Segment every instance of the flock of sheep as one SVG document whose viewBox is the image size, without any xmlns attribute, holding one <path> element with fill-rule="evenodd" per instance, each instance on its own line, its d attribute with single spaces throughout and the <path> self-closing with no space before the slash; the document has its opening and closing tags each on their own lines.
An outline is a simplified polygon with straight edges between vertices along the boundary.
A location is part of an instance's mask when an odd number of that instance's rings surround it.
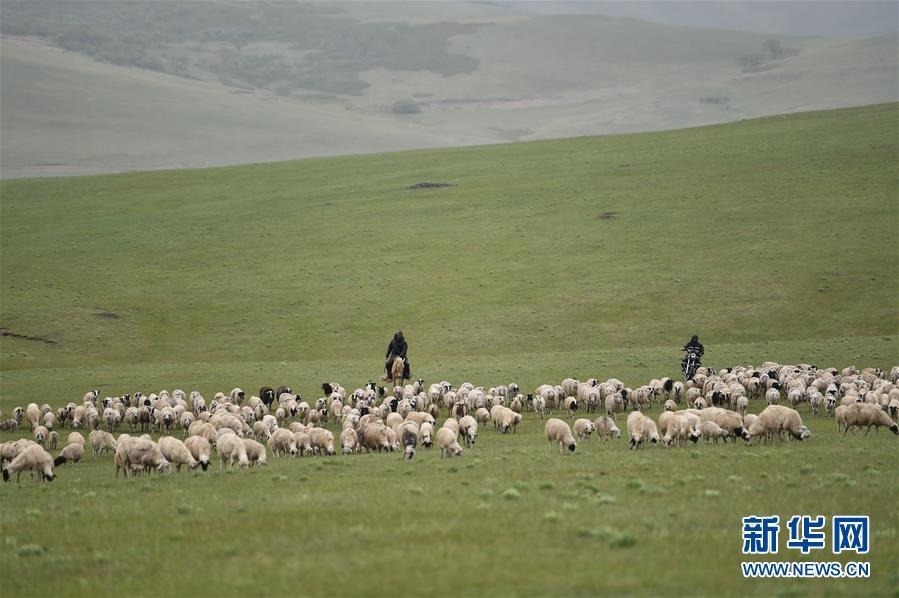
<svg viewBox="0 0 899 598">
<path fill-rule="evenodd" d="M 886 374 L 878 369 L 818 369 L 808 364 L 788 365 L 767 362 L 758 367 L 742 366 L 716 371 L 701 367 L 691 380 L 683 382 L 661 377 L 632 390 L 616 379 L 579 381 L 568 377 L 559 385 L 542 384 L 525 396 L 516 383 L 486 388 L 466 382 L 456 388 L 446 381 L 425 386 L 422 379 L 389 392 L 371 383 L 350 393 L 336 382 L 322 384 L 322 396 L 310 404 L 288 387 L 265 387 L 248 399 L 239 387 L 227 394 L 219 393 L 209 402 L 196 390 L 187 395 L 181 390 L 100 398 L 99 391 L 86 392 L 80 405 L 72 402 L 55 410 L 48 404 L 17 407 L 9 420 L 0 415 L 0 430 L 15 431 L 26 421 L 34 438 L 0 443 L 3 480 L 29 470 L 41 480 L 53 481 L 56 467 L 82 459 L 87 444 L 81 430 L 90 430 L 88 438 L 95 459 L 105 452 L 113 453 L 116 477 L 200 467 L 206 471 L 215 450 L 221 469 L 266 464 L 269 450 L 274 456 L 335 455 L 337 443 L 327 424 L 333 420 L 340 431 L 336 439 L 342 453 L 401 451 L 405 461 L 413 458 L 419 445 L 429 448 L 436 444 L 442 457 L 462 456 L 465 446 L 475 445 L 480 428 L 491 423 L 498 433 L 514 433 L 526 410 L 545 420 L 545 438 L 551 447 L 572 451 L 594 433 L 601 438 L 620 438 L 617 416 L 629 410 L 626 420 L 627 437 L 632 450 L 650 444 L 681 446 L 704 438 L 709 441 L 808 439 L 811 431 L 803 424 L 798 408 L 805 402 L 811 415 L 832 416 L 845 435 L 852 428 L 886 427 L 899 435 L 899 365 Z M 643 413 L 655 405 L 664 406 L 657 422 Z M 55 460 L 48 451 L 57 449 L 64 428 L 71 428 Z M 602 408 L 606 412 L 592 419 L 576 417 L 579 411 L 593 414 Z M 748 412 L 751 403 L 767 404 L 757 415 Z M 554 412 L 574 422 L 570 425 L 558 417 L 548 417 Z M 436 424 L 442 412 L 448 414 L 439 429 Z M 155 442 L 148 432 L 163 434 Z"/>
</svg>

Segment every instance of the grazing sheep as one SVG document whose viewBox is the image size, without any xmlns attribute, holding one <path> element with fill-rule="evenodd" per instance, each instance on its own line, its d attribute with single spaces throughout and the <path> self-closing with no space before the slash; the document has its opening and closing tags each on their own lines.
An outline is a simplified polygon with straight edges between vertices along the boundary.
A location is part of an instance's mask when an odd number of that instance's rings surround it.
<svg viewBox="0 0 899 598">
<path fill-rule="evenodd" d="M 669 399 L 665 401 L 664 406 L 664 411 L 677 411 L 677 406 L 676 402 L 670 399 Z"/>
<path fill-rule="evenodd" d="M 886 411 L 883 411 L 879 406 L 866 403 L 858 403 L 846 407 L 845 415 L 843 415 L 844 429 L 844 436 L 851 426 L 866 427 L 865 436 L 869 433 L 871 428 L 886 427 L 896 434 L 899 434 L 899 425 L 890 418 Z"/>
<path fill-rule="evenodd" d="M 511 430 L 514 434 L 517 430 L 517 425 L 521 422 L 522 418 L 521 414 L 517 413 L 506 407 L 499 405 L 494 407 L 492 415 L 495 425 L 504 435 Z"/>
<path fill-rule="evenodd" d="M 297 449 L 295 437 L 293 432 L 286 428 L 277 428 L 268 440 L 267 445 L 272 451 L 275 456 L 284 456 L 288 454 L 293 457 L 297 455 Z"/>
<path fill-rule="evenodd" d="M 21 472 L 25 470 L 30 470 L 39 474 L 38 481 L 52 481 L 55 477 L 53 466 L 53 457 L 43 449 L 43 447 L 37 444 L 33 444 L 25 447 L 7 465 L 2 468 L 2 474 L 4 481 L 9 481 L 12 474 L 15 474 L 18 484 Z"/>
<path fill-rule="evenodd" d="M 300 456 L 313 454 L 313 450 L 310 436 L 307 430 L 312 428 L 308 428 L 305 430 L 292 431 L 297 448 L 297 454 Z"/>
<path fill-rule="evenodd" d="M 211 444 L 204 436 L 189 436 L 184 442 L 185 447 L 190 451 L 191 455 L 199 464 L 202 469 L 206 471 L 209 465 L 211 452 Z"/>
<path fill-rule="evenodd" d="M 39 425 L 34 428 L 33 434 L 34 440 L 38 445 L 44 446 L 48 438 L 49 431 L 44 425 Z"/>
<path fill-rule="evenodd" d="M 556 390 L 552 385 L 545 384 L 536 388 L 534 393 L 535 411 L 537 406 L 536 400 L 541 399 L 546 408 L 551 409 L 556 408 L 558 403 L 558 394 Z"/>
<path fill-rule="evenodd" d="M 159 447 L 163 455 L 171 464 L 175 465 L 177 471 L 180 472 L 181 465 L 186 465 L 192 470 L 197 468 L 201 464 L 193 456 L 190 451 L 181 440 L 170 436 L 163 436 L 158 440 Z"/>
<path fill-rule="evenodd" d="M 75 443 L 69 444 L 62 449 L 53 463 L 55 467 L 66 463 L 70 461 L 76 463 L 80 461 L 84 453 L 84 445 L 76 442 Z"/>
<path fill-rule="evenodd" d="M 616 392 L 605 397 L 604 404 L 606 411 L 606 415 L 614 419 L 616 414 L 622 412 L 624 409 L 625 402 L 623 394 L 620 392 Z"/>
<path fill-rule="evenodd" d="M 542 420 L 545 416 L 546 412 L 546 400 L 543 396 L 539 395 L 534 396 L 532 395 L 528 395 L 529 402 L 528 403 Z"/>
<path fill-rule="evenodd" d="M 706 439 L 707 442 L 712 441 L 717 444 L 719 439 L 723 439 L 726 440 L 729 435 L 727 431 L 723 429 L 710 419 L 706 421 L 702 421 L 700 425 L 701 436 Z"/>
<path fill-rule="evenodd" d="M 385 424 L 379 420 L 374 420 L 361 427 L 362 444 L 366 449 L 366 451 L 374 451 L 379 452 L 392 450 L 387 434 L 387 428 Z"/>
<path fill-rule="evenodd" d="M 217 437 L 216 434 L 216 429 L 214 425 L 208 422 L 205 422 L 201 420 L 196 420 L 190 425 L 188 433 L 189 436 L 199 436 L 204 438 L 214 445 Z"/>
<path fill-rule="evenodd" d="M 627 422 L 627 430 L 630 441 L 629 445 L 632 450 L 640 448 L 647 442 L 659 443 L 658 431 L 654 421 L 644 415 L 639 411 L 633 411 L 628 415 Z"/>
<path fill-rule="evenodd" d="M 894 398 L 889 401 L 887 406 L 887 410 L 890 415 L 893 419 L 899 418 L 899 398 Z"/>
<path fill-rule="evenodd" d="M 744 417 L 744 426 L 746 430 L 751 430 L 758 420 L 758 415 L 754 414 L 746 414 Z"/>
<path fill-rule="evenodd" d="M 564 408 L 568 413 L 570 418 L 574 419 L 574 415 L 578 408 L 578 402 L 575 396 L 569 396 L 564 399 Z"/>
<path fill-rule="evenodd" d="M 58 438 L 58 433 L 55 431 L 50 431 L 48 437 L 48 447 L 50 450 L 54 450 L 57 448 Z"/>
<path fill-rule="evenodd" d="M 609 416 L 600 416 L 595 419 L 593 423 L 595 432 L 598 437 L 604 440 L 610 438 L 620 438 L 620 430 L 614 421 Z"/>
<path fill-rule="evenodd" d="M 739 413 L 725 409 L 716 407 L 710 407 L 697 412 L 702 421 L 712 420 L 720 427 L 727 431 L 729 436 L 733 438 L 735 443 L 737 437 L 743 438 L 746 442 L 750 442 L 750 435 L 746 429 L 742 417 Z"/>
<path fill-rule="evenodd" d="M 648 439 L 649 435 L 647 429 L 647 422 L 650 419 L 638 411 L 631 411 L 627 418 L 627 435 L 630 440 L 629 446 L 631 450 L 641 448 Z"/>
<path fill-rule="evenodd" d="M 52 430 L 57 422 L 57 418 L 55 413 L 51 411 L 45 412 L 42 417 L 42 423 L 48 430 Z"/>
<path fill-rule="evenodd" d="M 116 443 L 115 457 L 116 477 L 121 468 L 126 478 L 129 474 L 138 476 L 145 470 L 149 471 L 154 468 L 160 473 L 170 471 L 170 465 L 163 455 L 158 445 L 148 438 L 134 438 L 122 433 Z"/>
<path fill-rule="evenodd" d="M 444 423 L 442 427 L 448 428 L 454 431 L 454 432 L 457 437 L 460 435 L 460 428 L 457 420 L 453 419 L 447 419 Z"/>
<path fill-rule="evenodd" d="M 478 430 L 478 423 L 474 417 L 467 415 L 459 420 L 459 425 L 460 433 L 464 440 L 466 447 L 469 447 L 475 443 Z"/>
<path fill-rule="evenodd" d="M 567 423 L 557 418 L 550 418 L 546 421 L 545 428 L 545 437 L 551 449 L 554 443 L 558 445 L 560 454 L 564 452 L 564 447 L 567 447 L 570 452 L 575 452 L 577 444 L 572 434 L 571 429 Z"/>
<path fill-rule="evenodd" d="M 433 423 L 425 421 L 419 428 L 419 440 L 422 446 L 429 448 L 433 445 L 434 433 Z"/>
<path fill-rule="evenodd" d="M 352 426 L 345 426 L 342 430 L 339 438 L 343 454 L 351 454 L 357 452 L 359 447 L 359 441 L 357 432 Z"/>
<path fill-rule="evenodd" d="M 790 433 L 794 438 L 804 441 L 810 437 L 810 431 L 803 425 L 798 411 L 788 407 L 777 405 L 768 405 L 758 416 L 753 429 L 749 431 L 750 437 L 763 436 L 766 442 L 776 436 L 780 437 L 785 432 Z"/>
<path fill-rule="evenodd" d="M 41 419 L 41 412 L 39 406 L 35 403 L 29 403 L 26 408 L 25 413 L 28 423 L 32 432 L 40 425 Z"/>
<path fill-rule="evenodd" d="M 228 433 L 219 438 L 216 446 L 220 461 L 220 471 L 224 469 L 226 461 L 231 469 L 236 461 L 241 468 L 250 466 L 245 446 L 241 438 L 234 434 Z"/>
<path fill-rule="evenodd" d="M 418 438 L 418 433 L 413 424 L 409 426 L 403 426 L 401 437 L 401 441 L 404 449 L 403 454 L 403 461 L 414 459 Z"/>
<path fill-rule="evenodd" d="M 325 454 L 329 456 L 337 455 L 334 446 L 334 437 L 332 432 L 324 428 L 311 428 L 308 432 L 311 442 L 313 452 L 319 454 Z"/>
<path fill-rule="evenodd" d="M 580 441 L 587 441 L 592 433 L 593 433 L 595 428 L 593 423 L 589 419 L 579 418 L 573 424 L 573 430 Z"/>
<path fill-rule="evenodd" d="M 257 465 L 267 465 L 267 455 L 265 446 L 258 442 L 252 439 L 244 438 L 243 442 L 249 463 L 250 467 Z"/>
<path fill-rule="evenodd" d="M 406 416 L 406 420 L 413 421 L 419 425 L 419 426 L 427 421 L 433 424 L 437 421 L 435 419 L 430 413 L 421 411 L 413 411 Z"/>
<path fill-rule="evenodd" d="M 180 416 L 179 421 L 180 426 L 182 430 L 183 435 L 186 436 L 190 428 L 190 425 L 195 421 L 195 417 L 193 413 L 188 411 L 184 411 Z"/>
<path fill-rule="evenodd" d="M 463 450 L 461 446 L 458 442 L 458 431 L 444 426 L 437 431 L 436 440 L 438 446 L 441 452 L 441 458 L 450 458 L 453 456 L 462 456 Z"/>
<path fill-rule="evenodd" d="M 89 435 L 89 440 L 91 445 L 94 458 L 99 458 L 103 451 L 115 453 L 117 446 L 117 440 L 108 432 L 101 430 L 93 430 Z"/>
<path fill-rule="evenodd" d="M 769 388 L 765 394 L 765 400 L 768 405 L 778 405 L 780 398 L 780 393 L 778 389 L 774 388 Z"/>
<path fill-rule="evenodd" d="M 85 446 L 85 440 L 83 436 L 78 431 L 73 431 L 67 435 L 66 441 L 66 445 L 76 442 L 80 443 L 83 446 Z"/>
<path fill-rule="evenodd" d="M 701 434 L 699 430 L 694 430 L 689 419 L 685 415 L 670 411 L 663 411 L 659 417 L 658 429 L 662 436 L 661 440 L 665 447 L 669 447 L 673 443 L 677 446 L 682 446 L 689 440 L 693 442 L 697 442 Z"/>
</svg>

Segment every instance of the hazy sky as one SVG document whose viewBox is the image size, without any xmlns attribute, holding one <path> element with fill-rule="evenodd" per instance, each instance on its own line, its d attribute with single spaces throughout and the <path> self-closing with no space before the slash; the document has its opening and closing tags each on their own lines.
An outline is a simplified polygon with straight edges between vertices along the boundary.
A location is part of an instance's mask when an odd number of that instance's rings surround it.
<svg viewBox="0 0 899 598">
<path fill-rule="evenodd" d="M 583 2 L 561 0 L 553 3 L 553 11 L 598 13 L 676 25 L 707 27 L 778 34 L 853 37 L 864 37 L 896 32 L 899 27 L 899 5 L 898 1 L 840 0 L 789 1 L 783 0 L 716 1 L 686 0 L 622 1 L 607 1 Z"/>
</svg>

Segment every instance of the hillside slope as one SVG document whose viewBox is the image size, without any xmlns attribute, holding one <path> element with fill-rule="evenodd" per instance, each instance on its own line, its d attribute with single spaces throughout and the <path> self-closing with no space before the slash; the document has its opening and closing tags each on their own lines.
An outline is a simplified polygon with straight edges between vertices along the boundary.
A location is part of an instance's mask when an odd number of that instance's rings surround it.
<svg viewBox="0 0 899 598">
<path fill-rule="evenodd" d="M 868 39 L 805 38 L 668 26 L 596 15 L 535 14 L 526 5 L 471 3 L 420 4 L 411 9 L 406 3 L 126 3 L 111 12 L 105 3 L 36 3 L 11 1 L 3 3 L 0 176 L 10 177 L 221 165 L 307 157 L 678 128 L 780 113 L 897 101 L 899 50 L 896 34 Z"/>
<path fill-rule="evenodd" d="M 897 107 L 893 105 L 802 114 L 678 131 L 301 161 L 233 168 L 2 182 L 0 212 L 2 398 L 19 402 L 34 383 L 68 390 L 112 384 L 189 385 L 234 379 L 253 388 L 277 378 L 314 386 L 324 377 L 363 381 L 377 374 L 387 341 L 395 328 L 403 328 L 410 342 L 414 374 L 426 378 L 516 378 L 524 386 L 576 372 L 619 376 L 675 373 L 679 347 L 692 332 L 702 335 L 712 364 L 768 359 L 889 365 L 897 363 L 896 197 Z M 443 188 L 409 189 L 418 182 L 448 183 Z"/>
</svg>

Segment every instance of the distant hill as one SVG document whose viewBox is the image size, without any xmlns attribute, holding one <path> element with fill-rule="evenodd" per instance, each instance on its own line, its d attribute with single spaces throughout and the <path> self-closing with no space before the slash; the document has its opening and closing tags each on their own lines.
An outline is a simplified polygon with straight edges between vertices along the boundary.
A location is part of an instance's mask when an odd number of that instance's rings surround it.
<svg viewBox="0 0 899 598">
<path fill-rule="evenodd" d="M 440 147 L 686 127 L 777 113 L 897 101 L 897 39 L 896 34 L 864 39 L 800 38 L 670 26 L 592 14 L 547 14 L 527 4 L 477 3 L 101 3 L 3 2 L 0 87 L 3 177 L 90 173 L 230 164 L 429 147 Z"/>
</svg>

